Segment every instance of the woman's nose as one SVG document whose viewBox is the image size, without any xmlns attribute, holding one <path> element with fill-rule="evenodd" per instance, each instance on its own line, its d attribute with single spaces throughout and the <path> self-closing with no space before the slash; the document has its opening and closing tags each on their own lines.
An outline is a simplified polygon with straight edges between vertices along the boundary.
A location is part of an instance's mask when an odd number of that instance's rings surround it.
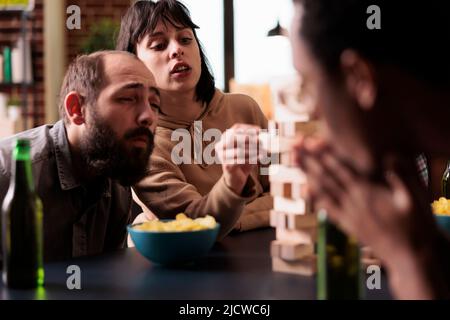
<svg viewBox="0 0 450 320">
<path fill-rule="evenodd" d="M 182 56 L 183 55 L 184 55 L 183 49 L 178 45 L 174 45 L 171 52 L 171 59 L 178 58 Z"/>
</svg>

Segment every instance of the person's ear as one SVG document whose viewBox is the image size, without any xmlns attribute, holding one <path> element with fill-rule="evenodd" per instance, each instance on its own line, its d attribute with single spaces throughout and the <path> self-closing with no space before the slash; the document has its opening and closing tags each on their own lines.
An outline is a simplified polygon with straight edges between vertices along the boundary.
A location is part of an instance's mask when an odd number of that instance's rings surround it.
<svg viewBox="0 0 450 320">
<path fill-rule="evenodd" d="M 78 94 L 77 92 L 73 91 L 67 94 L 64 101 L 64 105 L 67 118 L 68 118 L 70 123 L 72 123 L 76 125 L 81 125 L 85 122 L 83 106 L 83 97 Z"/>
<path fill-rule="evenodd" d="M 377 88 L 375 72 L 372 65 L 365 59 L 353 50 L 347 49 L 341 54 L 341 58 L 340 60 L 342 73 L 344 77 L 346 89 L 357 102 L 360 107 L 365 110 L 370 110 L 375 104 L 377 93 Z"/>
</svg>

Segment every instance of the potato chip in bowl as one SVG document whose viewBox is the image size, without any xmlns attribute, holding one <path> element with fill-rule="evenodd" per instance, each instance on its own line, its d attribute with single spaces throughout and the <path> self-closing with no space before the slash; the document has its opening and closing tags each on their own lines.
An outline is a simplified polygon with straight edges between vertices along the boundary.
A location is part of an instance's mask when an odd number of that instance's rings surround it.
<svg viewBox="0 0 450 320">
<path fill-rule="evenodd" d="M 163 221 L 159 220 L 155 220 L 143 223 L 135 226 L 134 229 L 144 231 L 163 232 L 171 232 L 194 231 L 212 229 L 216 227 L 216 223 L 215 218 L 209 215 L 200 218 L 192 219 L 188 217 L 183 213 L 177 215 L 175 220 Z"/>
</svg>

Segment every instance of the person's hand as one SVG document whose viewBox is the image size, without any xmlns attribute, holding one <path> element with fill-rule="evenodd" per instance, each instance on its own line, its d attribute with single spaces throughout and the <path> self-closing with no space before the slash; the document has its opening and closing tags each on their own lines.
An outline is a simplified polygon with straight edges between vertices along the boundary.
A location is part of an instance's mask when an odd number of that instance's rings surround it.
<svg viewBox="0 0 450 320">
<path fill-rule="evenodd" d="M 225 182 L 230 189 L 238 195 L 241 195 L 250 173 L 257 164 L 258 158 L 258 136 L 260 128 L 256 126 L 243 124 L 235 124 L 233 127 L 225 131 L 220 140 L 215 147 L 216 152 L 222 166 Z"/>
<path fill-rule="evenodd" d="M 307 174 L 310 194 L 317 208 L 324 208 L 332 221 L 347 233 L 356 237 L 360 242 L 373 248 L 375 255 L 380 258 L 391 274 L 391 284 L 398 297 L 433 297 L 431 279 L 439 272 L 436 261 L 431 261 L 429 252 L 434 245 L 437 232 L 425 190 L 420 184 L 414 163 L 404 163 L 400 165 L 393 160 L 386 164 L 387 172 L 384 179 L 375 181 L 369 177 L 359 174 L 348 164 L 339 159 L 328 144 L 324 140 L 300 139 L 296 146 L 297 162 Z"/>
<path fill-rule="evenodd" d="M 405 247 L 411 244 L 411 234 L 417 234 L 416 218 L 425 219 L 425 217 L 414 217 L 416 215 L 432 217 L 428 206 L 419 201 L 422 197 L 413 200 L 413 193 L 420 193 L 420 191 L 412 192 L 411 188 L 416 188 L 425 192 L 420 186 L 406 186 L 404 181 L 393 170 L 386 174 L 385 181 L 372 181 L 367 177 L 359 174 L 352 168 L 337 157 L 330 146 L 323 141 L 307 139 L 296 146 L 298 153 L 297 162 L 307 174 L 310 195 L 317 207 L 326 209 L 330 218 L 345 231 L 354 236 L 362 243 L 373 247 L 376 254 L 389 252 L 393 245 L 397 247 Z M 418 175 L 415 170 L 410 175 Z"/>
</svg>

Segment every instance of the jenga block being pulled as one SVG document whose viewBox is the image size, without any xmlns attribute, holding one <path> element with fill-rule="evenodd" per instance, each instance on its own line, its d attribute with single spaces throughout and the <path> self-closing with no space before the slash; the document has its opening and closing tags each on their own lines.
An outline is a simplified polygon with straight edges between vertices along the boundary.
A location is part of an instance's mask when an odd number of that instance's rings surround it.
<svg viewBox="0 0 450 320">
<path fill-rule="evenodd" d="M 280 241 L 287 242 L 293 242 L 307 244 L 312 244 L 316 243 L 317 239 L 317 227 L 308 228 L 293 230 L 289 229 L 277 228 L 276 231 L 276 239 Z"/>
<path fill-rule="evenodd" d="M 314 254 L 314 244 L 306 244 L 294 242 L 286 241 L 274 240 L 271 244 L 271 256 L 280 258 L 287 261 L 294 261 L 310 256 Z"/>
<path fill-rule="evenodd" d="M 296 142 L 296 139 L 292 137 L 283 137 L 276 135 L 272 134 L 269 132 L 261 132 L 259 135 L 259 143 L 262 148 L 270 153 L 279 153 L 290 152 L 293 148 L 294 143 Z"/>
<path fill-rule="evenodd" d="M 273 210 L 270 213 L 270 220 L 271 226 L 275 228 L 279 228 L 295 230 L 307 229 L 317 227 L 317 214 L 312 214 L 314 213 L 304 215 L 302 214 L 295 214 L 283 212 L 280 212 Z"/>
<path fill-rule="evenodd" d="M 278 272 L 294 274 L 306 276 L 310 276 L 314 275 L 317 271 L 317 264 L 315 256 L 311 256 L 294 262 L 284 260 L 276 257 L 272 257 L 272 268 L 274 272 Z"/>
</svg>

